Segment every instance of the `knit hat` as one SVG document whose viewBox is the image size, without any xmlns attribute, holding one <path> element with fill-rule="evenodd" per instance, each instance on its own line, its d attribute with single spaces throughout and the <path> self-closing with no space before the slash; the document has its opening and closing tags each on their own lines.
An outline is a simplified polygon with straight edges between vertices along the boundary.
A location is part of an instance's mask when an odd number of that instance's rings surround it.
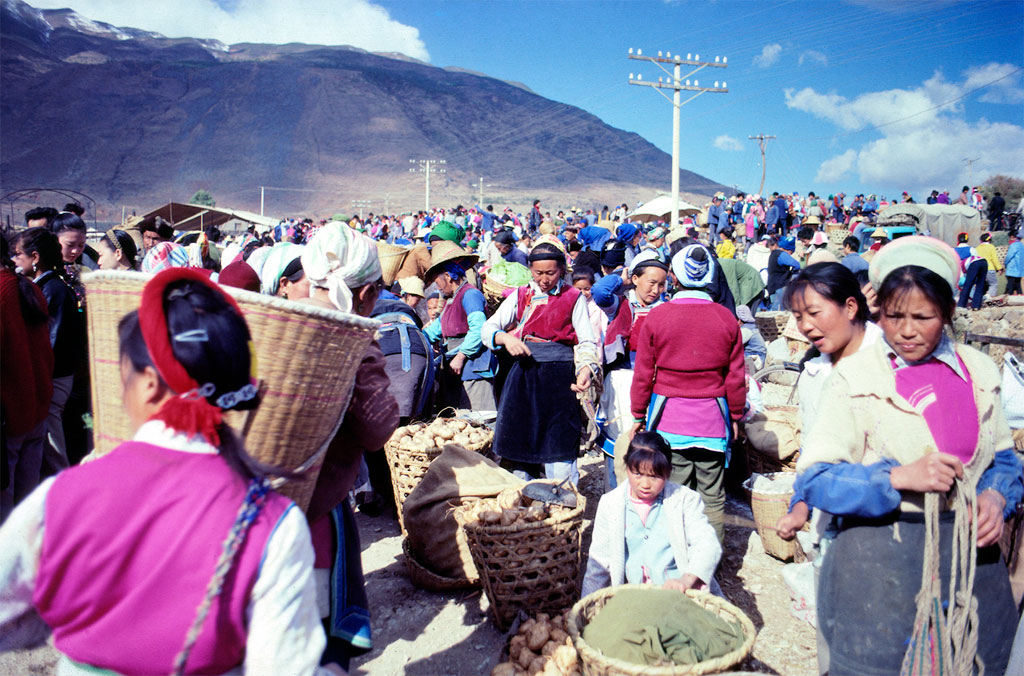
<svg viewBox="0 0 1024 676">
<path fill-rule="evenodd" d="M 261 285 L 259 276 L 256 273 L 246 262 L 239 260 L 228 265 L 221 271 L 218 278 L 218 282 L 222 285 L 246 290 L 258 293 Z"/>
<path fill-rule="evenodd" d="M 956 251 L 943 241 L 931 237 L 917 235 L 900 237 L 877 252 L 871 261 L 869 269 L 869 280 L 874 288 L 879 289 L 887 276 L 897 269 L 908 266 L 918 266 L 923 267 L 939 275 L 955 290 L 960 278 L 960 259 Z"/>
<path fill-rule="evenodd" d="M 780 238 L 779 243 L 779 247 L 789 252 L 795 252 L 795 238 L 791 236 Z"/>
<path fill-rule="evenodd" d="M 609 240 L 604 246 L 601 251 L 600 258 L 601 265 L 610 268 L 617 268 L 621 266 L 625 263 L 625 246 L 621 242 L 614 240 Z"/>
<path fill-rule="evenodd" d="M 476 263 L 479 259 L 477 255 L 469 253 L 457 244 L 453 242 L 443 240 L 435 243 L 431 251 L 431 264 L 423 276 L 424 284 L 429 286 L 443 270 L 445 264 L 451 262 L 458 263 L 467 269 Z"/>
<path fill-rule="evenodd" d="M 681 286 L 692 288 L 703 288 L 709 286 L 713 278 L 715 262 L 706 248 L 699 244 L 692 244 L 685 247 L 672 257 L 672 270 Z"/>
</svg>

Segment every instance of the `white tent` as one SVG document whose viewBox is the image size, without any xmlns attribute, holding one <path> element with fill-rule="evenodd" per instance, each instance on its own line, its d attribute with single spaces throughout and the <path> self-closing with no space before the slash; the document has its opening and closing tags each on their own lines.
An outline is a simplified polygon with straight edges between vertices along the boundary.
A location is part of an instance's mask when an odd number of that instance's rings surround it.
<svg viewBox="0 0 1024 676">
<path fill-rule="evenodd" d="M 912 219 L 921 233 L 940 239 L 953 246 L 957 245 L 957 233 L 966 231 L 969 236 L 969 243 L 974 246 L 980 242 L 979 237 L 982 231 L 980 214 L 975 208 L 964 205 L 922 204 L 899 203 L 890 206 L 878 213 L 877 223 L 882 226 L 902 221 L 908 217 Z"/>
<path fill-rule="evenodd" d="M 627 216 L 627 220 L 635 222 L 668 221 L 672 210 L 672 196 L 662 194 L 639 207 Z M 680 216 L 698 214 L 701 209 L 680 199 L 678 203 L 678 211 Z"/>
</svg>

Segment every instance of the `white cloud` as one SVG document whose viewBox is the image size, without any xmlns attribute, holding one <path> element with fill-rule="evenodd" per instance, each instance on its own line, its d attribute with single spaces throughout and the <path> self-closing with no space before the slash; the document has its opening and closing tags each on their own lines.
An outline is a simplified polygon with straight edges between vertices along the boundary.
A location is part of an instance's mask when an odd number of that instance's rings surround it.
<svg viewBox="0 0 1024 676">
<path fill-rule="evenodd" d="M 816 50 L 808 50 L 801 53 L 798 59 L 798 65 L 802 66 L 805 62 L 816 62 L 827 67 L 828 60 L 825 54 Z"/>
<path fill-rule="evenodd" d="M 742 142 L 735 138 L 728 135 L 719 135 L 714 139 L 713 144 L 715 148 L 726 151 L 740 151 L 744 148 Z"/>
<path fill-rule="evenodd" d="M 213 0 L 179 0 L 175 2 L 126 2 L 122 0 L 74 0 L 74 10 L 85 17 L 123 27 L 131 27 L 158 32 L 169 37 L 188 37 L 216 39 L 227 44 L 246 42 L 283 44 L 293 42 L 333 45 L 349 45 L 376 52 L 399 52 L 421 60 L 429 60 L 429 55 L 417 28 L 405 25 L 391 18 L 387 10 L 368 0 L 292 0 L 286 3 L 275 0 L 239 0 L 221 5 Z M 51 9 L 68 7 L 68 0 L 32 0 L 32 6 Z"/>
<path fill-rule="evenodd" d="M 978 157 L 972 171 L 976 178 L 998 173 L 1024 177 L 1024 126 L 1002 122 L 991 122 L 984 118 L 967 122 L 961 100 L 946 103 L 1015 70 L 1013 65 L 991 63 L 964 71 L 960 82 L 949 82 L 939 71 L 916 88 L 868 92 L 851 99 L 834 92 L 822 94 L 811 88 L 784 90 L 786 106 L 829 121 L 846 133 L 877 127 L 875 133 L 880 136 L 825 160 L 820 166 L 816 180 L 827 183 L 837 182 L 856 172 L 860 182 L 919 193 L 933 189 L 957 189 L 968 181 L 962 157 Z M 983 90 L 989 102 L 1016 103 L 1024 99 L 1015 82 L 1016 73 Z"/>
<path fill-rule="evenodd" d="M 754 57 L 753 63 L 759 67 L 766 68 L 776 63 L 779 59 L 782 49 L 782 45 L 774 42 L 763 47 L 761 54 Z"/>
<path fill-rule="evenodd" d="M 829 183 L 836 182 L 845 177 L 853 167 L 857 159 L 857 152 L 851 149 L 842 154 L 829 159 L 822 163 L 816 176 L 815 181 Z"/>
</svg>

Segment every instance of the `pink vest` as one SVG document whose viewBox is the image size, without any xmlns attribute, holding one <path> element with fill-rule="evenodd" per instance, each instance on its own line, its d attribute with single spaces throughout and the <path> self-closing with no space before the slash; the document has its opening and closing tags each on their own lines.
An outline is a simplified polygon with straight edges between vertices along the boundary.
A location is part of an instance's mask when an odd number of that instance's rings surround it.
<svg viewBox="0 0 1024 676">
<path fill-rule="evenodd" d="M 126 442 L 105 457 L 59 474 L 46 499 L 44 538 L 33 600 L 42 618 L 52 627 L 56 647 L 74 661 L 128 675 L 170 673 L 213 574 L 222 547 L 246 493 L 246 484 L 218 455 L 181 452 L 140 442 Z M 247 631 L 245 614 L 267 542 L 292 501 L 272 492 L 249 532 L 218 599 L 213 603 L 186 666 L 186 674 L 220 674 L 244 662 Z"/>
<path fill-rule="evenodd" d="M 530 314 L 526 314 L 533 296 L 532 287 L 528 285 L 518 288 L 517 309 L 517 320 L 522 321 L 525 315 L 526 319 L 515 332 L 520 338 L 531 337 L 545 341 L 558 342 L 574 347 L 578 341 L 572 322 L 572 313 L 581 292 L 572 286 L 564 285 L 558 295 L 548 297 L 546 303 L 536 306 Z"/>
<path fill-rule="evenodd" d="M 465 295 L 472 287 L 465 282 L 457 292 L 451 301 L 445 307 L 441 319 L 442 338 L 450 338 L 463 336 L 467 334 L 469 329 L 468 321 L 468 317 L 462 302 Z"/>
</svg>

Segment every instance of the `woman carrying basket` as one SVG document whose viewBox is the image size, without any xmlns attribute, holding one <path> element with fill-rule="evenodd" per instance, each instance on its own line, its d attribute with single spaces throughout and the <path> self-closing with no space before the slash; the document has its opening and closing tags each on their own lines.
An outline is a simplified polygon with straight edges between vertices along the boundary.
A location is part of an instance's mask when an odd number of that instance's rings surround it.
<svg viewBox="0 0 1024 676">
<path fill-rule="evenodd" d="M 825 553 L 817 595 L 818 621 L 830 652 L 831 675 L 909 673 L 973 674 L 975 657 L 983 661 L 986 674 L 1004 674 L 1017 617 L 1006 571 L 997 545 L 1007 516 L 1022 496 L 1021 469 L 999 398 L 1000 374 L 990 359 L 976 350 L 952 342 L 943 331 L 955 312 L 953 289 L 960 274 L 958 256 L 949 246 L 930 237 L 904 237 L 882 249 L 872 262 L 869 274 L 878 291 L 884 340 L 842 359 L 827 382 L 820 400 L 829 406 L 805 437 L 797 470 L 803 474 L 801 499 L 838 517 L 838 533 Z"/>
<path fill-rule="evenodd" d="M 52 630 L 57 649 L 64 653 L 58 668 L 61 675 L 112 674 L 341 673 L 317 668 L 325 642 L 316 611 L 312 573 L 313 552 L 304 514 L 288 499 L 269 490 L 264 467 L 251 458 L 222 419 L 223 410 L 255 408 L 258 391 L 250 378 L 249 330 L 236 303 L 200 272 L 178 268 L 158 274 L 145 286 L 139 310 L 124 317 L 119 326 L 123 399 L 136 436 L 107 455 L 46 480 L 18 507 L 0 531 L 0 649 L 32 645 Z"/>
<path fill-rule="evenodd" d="M 482 332 L 483 344 L 493 350 L 505 349 L 515 362 L 507 377 L 501 399 L 494 439 L 494 452 L 522 478 L 546 477 L 559 480 L 570 478 L 575 485 L 579 479 L 576 461 L 583 421 L 576 395 L 588 389 L 592 379 L 600 375 L 598 351 L 585 297 L 565 279 L 565 254 L 553 245 L 545 243 L 536 246 L 528 257 L 533 281 L 527 286 L 521 287 L 502 302 L 495 314 L 485 322 Z"/>
</svg>

